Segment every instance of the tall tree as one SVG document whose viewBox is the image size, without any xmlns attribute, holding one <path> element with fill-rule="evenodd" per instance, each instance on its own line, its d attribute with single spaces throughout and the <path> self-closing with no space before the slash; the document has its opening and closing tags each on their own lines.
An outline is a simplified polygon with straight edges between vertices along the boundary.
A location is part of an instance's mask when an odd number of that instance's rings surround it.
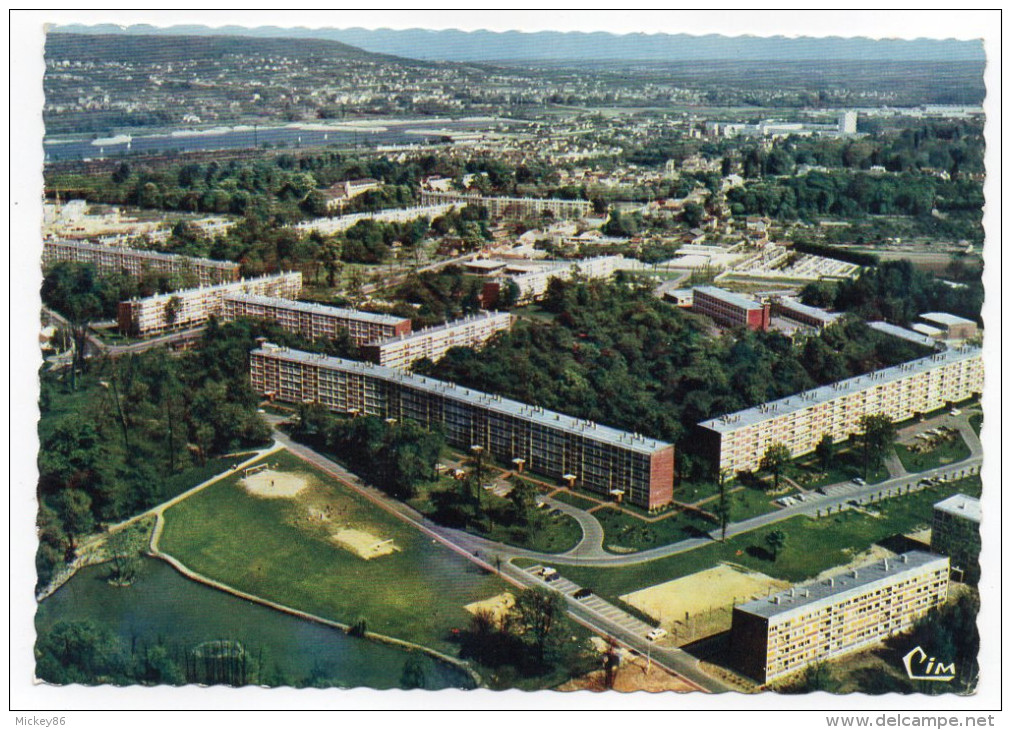
<svg viewBox="0 0 1011 730">
<path fill-rule="evenodd" d="M 553 632 L 564 613 L 563 603 L 558 593 L 542 588 L 531 588 L 521 592 L 516 601 L 515 607 L 518 623 L 524 635 L 532 644 L 538 663 L 543 667 L 547 651 L 553 639 Z"/>
<path fill-rule="evenodd" d="M 774 479 L 774 490 L 778 490 L 779 486 L 779 479 L 783 470 L 790 461 L 791 457 L 791 453 L 788 447 L 781 443 L 774 443 L 768 447 L 760 462 L 760 468 L 772 474 Z"/>
<path fill-rule="evenodd" d="M 835 442 L 831 434 L 825 433 L 816 446 L 815 453 L 819 461 L 822 471 L 826 472 L 830 469 L 835 452 Z"/>
<path fill-rule="evenodd" d="M 779 529 L 776 529 L 767 534 L 765 538 L 766 545 L 772 553 L 774 562 L 778 560 L 778 556 L 785 547 L 787 542 L 787 537 L 785 532 Z"/>
<path fill-rule="evenodd" d="M 893 447 L 896 431 L 894 423 L 888 415 L 880 414 L 860 417 L 859 425 L 861 430 L 858 437 L 862 445 L 863 465 L 863 476 L 866 480 L 871 469 L 880 467 L 889 451 Z"/>
</svg>

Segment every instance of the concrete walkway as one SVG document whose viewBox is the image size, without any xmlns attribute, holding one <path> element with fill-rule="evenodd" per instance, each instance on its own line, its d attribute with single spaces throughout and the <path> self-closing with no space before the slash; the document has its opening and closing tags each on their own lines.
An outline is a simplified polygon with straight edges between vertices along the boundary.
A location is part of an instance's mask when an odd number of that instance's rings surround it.
<svg viewBox="0 0 1011 730">
<path fill-rule="evenodd" d="M 565 553 L 565 555 L 589 558 L 600 558 L 609 555 L 603 548 L 604 538 L 604 531 L 602 526 L 595 516 L 584 510 L 566 503 L 547 497 L 544 499 L 550 507 L 570 516 L 578 522 L 582 530 L 583 537 L 576 546 Z"/>
</svg>

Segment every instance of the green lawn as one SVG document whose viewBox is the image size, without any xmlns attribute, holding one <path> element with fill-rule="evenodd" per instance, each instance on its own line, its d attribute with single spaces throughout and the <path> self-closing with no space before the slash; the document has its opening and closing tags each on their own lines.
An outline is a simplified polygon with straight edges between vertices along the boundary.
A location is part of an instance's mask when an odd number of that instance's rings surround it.
<svg viewBox="0 0 1011 730">
<path fill-rule="evenodd" d="M 586 498 L 575 492 L 567 490 L 561 490 L 553 494 L 551 498 L 560 502 L 585 510 L 600 506 L 600 503 Z"/>
<path fill-rule="evenodd" d="M 813 489 L 832 484 L 849 481 L 855 477 L 863 477 L 863 464 L 858 452 L 851 449 L 846 449 L 836 453 L 827 472 L 823 470 L 817 457 L 812 454 L 797 459 L 793 464 L 793 471 L 787 474 L 806 489 Z M 868 473 L 867 482 L 873 484 L 885 481 L 889 476 L 886 468 L 882 465 Z"/>
<path fill-rule="evenodd" d="M 970 425 L 979 437 L 980 435 L 984 417 L 982 413 L 976 413 L 969 417 L 969 421 Z"/>
<path fill-rule="evenodd" d="M 729 539 L 726 543 L 714 542 L 682 554 L 625 567 L 609 568 L 574 566 L 554 566 L 566 577 L 603 595 L 617 596 L 713 567 L 720 562 L 728 561 L 792 582 L 808 579 L 829 568 L 846 563 L 856 555 L 878 541 L 912 531 L 930 523 L 933 504 L 952 494 L 960 492 L 975 496 L 980 493 L 980 481 L 977 476 L 957 482 L 944 484 L 911 494 L 888 499 L 869 507 L 880 515 L 873 516 L 852 511 L 819 519 L 797 517 Z M 765 547 L 765 536 L 777 528 L 787 534 L 787 545 L 774 562 Z"/>
<path fill-rule="evenodd" d="M 921 472 L 963 460 L 971 456 L 971 451 L 960 434 L 954 433 L 952 439 L 944 441 L 936 447 L 924 453 L 915 452 L 907 446 L 899 444 L 895 448 L 899 459 L 908 472 Z"/>
<path fill-rule="evenodd" d="M 696 536 L 716 527 L 702 518 L 682 513 L 654 522 L 648 522 L 613 508 L 605 508 L 592 513 L 604 528 L 605 535 L 604 546 L 610 551 L 617 553 L 645 550 Z"/>
<path fill-rule="evenodd" d="M 470 620 L 462 605 L 500 593 L 507 586 L 501 579 L 486 573 L 459 556 L 288 453 L 271 454 L 270 463 L 280 463 L 282 469 L 305 473 L 317 485 L 303 493 L 332 506 L 339 522 L 394 541 L 401 551 L 368 562 L 330 542 L 323 528 L 307 524 L 303 494 L 297 500 L 250 497 L 238 484 L 238 478 L 225 479 L 167 510 L 160 547 L 196 571 L 244 591 L 335 620 L 349 623 L 365 617 L 368 629 L 452 652 L 453 646 L 447 638 L 451 628 L 464 626 Z"/>
<path fill-rule="evenodd" d="M 712 496 L 719 492 L 718 485 L 714 482 L 681 482 L 675 489 L 675 499 L 680 502 L 691 504 Z M 712 505 L 703 505 L 704 508 Z"/>
</svg>

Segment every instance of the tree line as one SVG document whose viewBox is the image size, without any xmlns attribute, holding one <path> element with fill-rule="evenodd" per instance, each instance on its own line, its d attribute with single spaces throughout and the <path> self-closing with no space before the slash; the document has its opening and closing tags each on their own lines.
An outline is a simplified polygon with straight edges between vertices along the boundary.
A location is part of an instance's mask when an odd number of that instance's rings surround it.
<svg viewBox="0 0 1011 730">
<path fill-rule="evenodd" d="M 679 469 L 694 470 L 692 430 L 700 421 L 927 354 L 924 348 L 876 332 L 854 317 L 819 334 L 793 341 L 776 332 L 734 331 L 714 339 L 701 318 L 657 300 L 646 285 L 553 280 L 541 306 L 555 316 L 550 323 L 521 319 L 515 327 L 479 352 L 462 348 L 450 350 L 439 363 L 418 363 L 415 369 L 423 374 L 513 398 L 627 430 L 678 443 L 682 446 Z"/>
</svg>

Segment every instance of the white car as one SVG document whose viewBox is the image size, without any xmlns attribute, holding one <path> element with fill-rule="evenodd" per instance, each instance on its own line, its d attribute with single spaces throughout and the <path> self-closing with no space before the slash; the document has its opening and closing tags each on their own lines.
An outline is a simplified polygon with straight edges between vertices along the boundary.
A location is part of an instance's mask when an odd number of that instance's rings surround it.
<svg viewBox="0 0 1011 730">
<path fill-rule="evenodd" d="M 953 408 L 952 410 L 951 408 L 950 415 L 953 416 L 957 416 L 961 415 L 961 411 L 957 408 Z"/>
<path fill-rule="evenodd" d="M 659 628 L 654 628 L 646 634 L 646 638 L 650 641 L 656 641 L 661 639 L 668 635 L 665 629 Z"/>
</svg>

